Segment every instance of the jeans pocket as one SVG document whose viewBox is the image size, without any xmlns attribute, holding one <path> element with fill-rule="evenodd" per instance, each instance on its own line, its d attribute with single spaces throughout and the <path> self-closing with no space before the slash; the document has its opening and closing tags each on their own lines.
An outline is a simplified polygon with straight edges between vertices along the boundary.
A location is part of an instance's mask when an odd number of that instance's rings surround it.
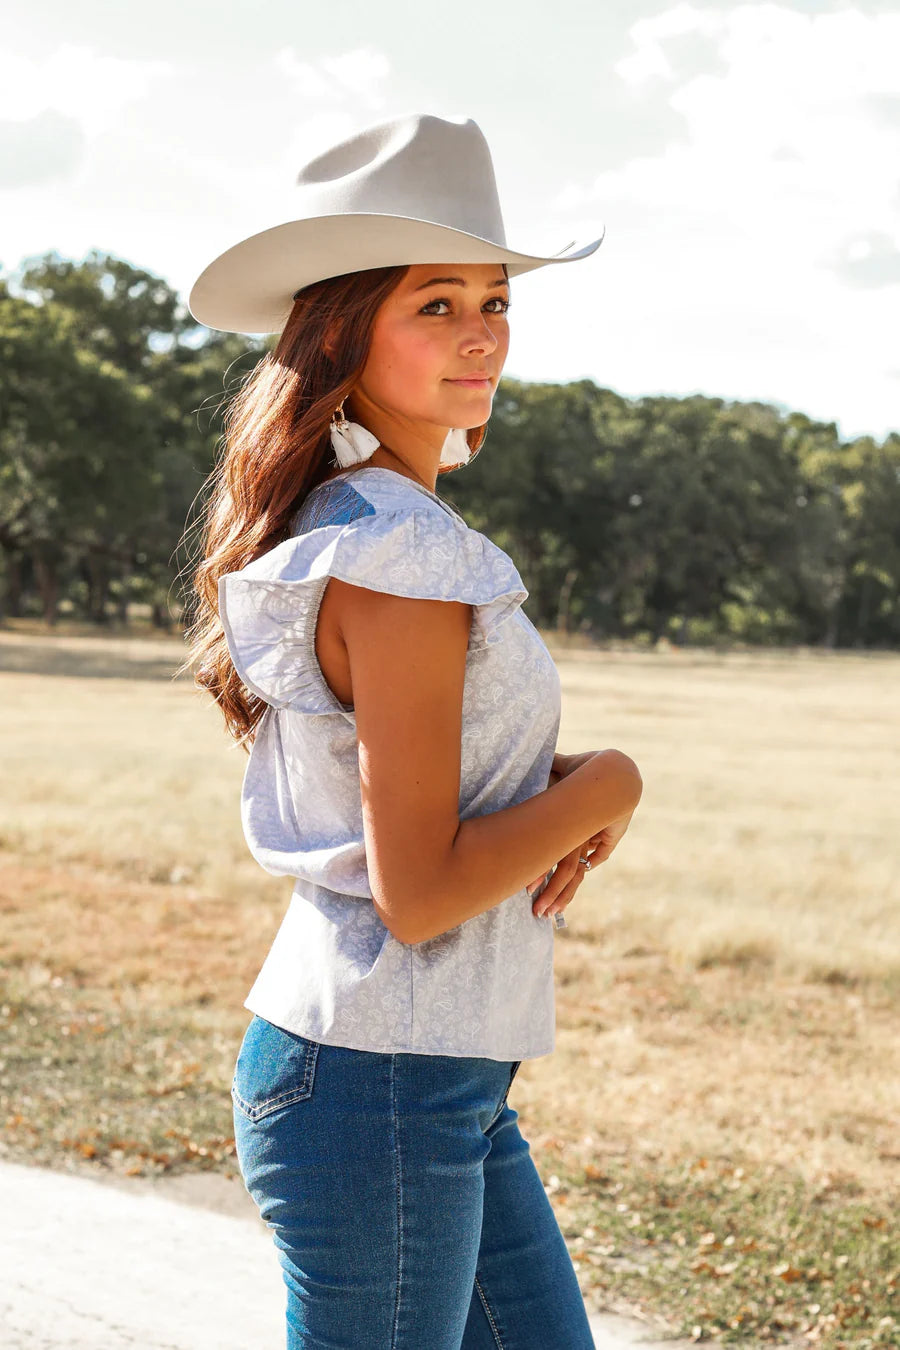
<svg viewBox="0 0 900 1350">
<path fill-rule="evenodd" d="M 277 1026 L 255 1015 L 246 1030 L 237 1059 L 231 1090 L 234 1106 L 251 1121 L 255 1122 L 312 1096 L 320 1043 Z"/>
</svg>

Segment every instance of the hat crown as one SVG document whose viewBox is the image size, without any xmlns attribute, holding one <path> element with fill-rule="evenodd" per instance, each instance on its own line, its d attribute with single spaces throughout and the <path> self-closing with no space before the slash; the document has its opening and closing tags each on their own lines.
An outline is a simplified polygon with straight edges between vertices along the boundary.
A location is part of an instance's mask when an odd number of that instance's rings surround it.
<svg viewBox="0 0 900 1350">
<path fill-rule="evenodd" d="M 507 246 L 493 163 L 487 141 L 477 123 L 471 118 L 445 119 L 432 114 L 406 114 L 372 125 L 323 152 L 303 166 L 296 177 L 304 217 L 338 214 L 377 214 L 433 222 Z"/>
<path fill-rule="evenodd" d="M 259 334 L 282 331 L 302 290 L 316 282 L 354 272 L 437 263 L 502 264 L 510 278 L 546 265 L 571 262 L 595 253 L 605 233 L 585 244 L 570 243 L 554 254 L 508 248 L 491 154 L 481 129 L 471 117 L 442 118 L 431 113 L 407 113 L 370 126 L 319 153 L 300 168 L 280 220 L 244 238 L 214 258 L 193 281 L 188 309 L 197 321 L 222 331 Z"/>
</svg>

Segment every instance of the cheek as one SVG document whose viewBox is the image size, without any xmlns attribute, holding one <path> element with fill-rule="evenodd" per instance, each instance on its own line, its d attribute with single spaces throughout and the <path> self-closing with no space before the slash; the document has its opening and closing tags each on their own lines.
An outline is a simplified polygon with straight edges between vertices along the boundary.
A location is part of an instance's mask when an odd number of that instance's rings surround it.
<svg viewBox="0 0 900 1350">
<path fill-rule="evenodd" d="M 443 359 L 443 349 L 438 340 L 437 330 L 421 325 L 413 325 L 408 327 L 399 328 L 393 335 L 391 347 L 395 362 L 421 371 L 432 367 Z"/>
<path fill-rule="evenodd" d="M 446 362 L 446 354 L 427 331 L 419 328 L 400 328 L 382 331 L 372 349 L 367 366 L 367 377 L 391 389 L 413 386 L 423 378 L 440 374 Z"/>
</svg>

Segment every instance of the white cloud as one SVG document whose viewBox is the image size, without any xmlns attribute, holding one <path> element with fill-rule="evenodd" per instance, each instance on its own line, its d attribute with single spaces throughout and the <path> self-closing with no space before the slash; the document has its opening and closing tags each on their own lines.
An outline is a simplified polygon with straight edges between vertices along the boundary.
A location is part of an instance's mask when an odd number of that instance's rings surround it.
<svg viewBox="0 0 900 1350">
<path fill-rule="evenodd" d="M 690 141 L 598 177 L 589 196 L 602 201 L 639 200 L 649 206 L 695 212 L 739 228 L 758 211 L 777 205 L 782 220 L 793 219 L 793 239 L 813 244 L 818 258 L 845 232 L 876 229 L 890 232 L 898 227 L 897 177 L 888 167 L 900 165 L 900 126 L 877 116 L 871 99 L 900 95 L 900 14 L 868 16 L 852 10 L 810 17 L 771 3 L 704 12 L 682 3 L 657 18 L 638 22 L 629 32 L 636 51 L 615 68 L 628 80 L 668 80 L 673 86 L 668 102 L 684 117 Z M 681 84 L 665 53 L 666 40 L 692 30 L 713 38 L 726 68 L 724 75 L 700 74 Z"/>
<path fill-rule="evenodd" d="M 720 16 L 716 11 L 700 10 L 687 3 L 680 3 L 672 9 L 652 18 L 637 21 L 628 31 L 636 50 L 612 68 L 626 83 L 641 85 L 656 76 L 675 78 L 675 72 L 664 49 L 666 39 L 698 33 L 708 36 L 716 34 L 720 27 Z"/>
<path fill-rule="evenodd" d="M 171 63 L 162 61 L 127 60 L 101 55 L 88 45 L 64 44 L 37 61 L 11 50 L 0 50 L 0 118 L 16 122 L 31 121 L 49 109 L 73 118 L 88 136 L 92 136 L 110 124 L 123 106 L 145 96 L 157 81 L 172 76 L 176 69 Z"/>
<path fill-rule="evenodd" d="M 323 57 L 315 62 L 300 59 L 292 47 L 285 47 L 276 54 L 274 61 L 275 67 L 290 79 L 298 93 L 313 101 L 351 100 L 373 109 L 386 107 L 385 83 L 390 73 L 390 64 L 387 57 L 381 52 L 366 48 L 355 49 L 333 57 Z"/>
<path fill-rule="evenodd" d="M 809 16 L 769 2 L 705 11 L 683 3 L 628 30 L 633 50 L 614 68 L 631 91 L 658 98 L 661 88 L 684 119 L 688 140 L 603 173 L 584 188 L 569 183 L 554 205 L 565 210 L 574 234 L 591 210 L 608 220 L 603 300 L 622 319 L 620 346 L 606 357 L 611 380 L 623 388 L 640 386 L 642 370 L 672 390 L 692 382 L 709 390 L 735 388 L 736 371 L 746 397 L 771 398 L 778 391 L 816 416 L 837 416 L 838 411 L 863 424 L 896 424 L 895 313 L 900 277 L 900 119 L 888 115 L 900 93 L 900 13 L 865 14 L 853 9 Z M 679 71 L 679 44 L 693 35 L 710 41 L 716 73 Z"/>
</svg>

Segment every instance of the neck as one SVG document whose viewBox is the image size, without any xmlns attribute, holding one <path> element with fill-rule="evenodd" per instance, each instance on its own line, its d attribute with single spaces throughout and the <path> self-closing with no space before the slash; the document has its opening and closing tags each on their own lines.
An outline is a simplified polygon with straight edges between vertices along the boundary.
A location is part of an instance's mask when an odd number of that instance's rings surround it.
<svg viewBox="0 0 900 1350">
<path fill-rule="evenodd" d="M 442 448 L 449 430 L 425 423 L 402 423 L 363 399 L 357 400 L 354 406 L 352 396 L 345 406 L 345 414 L 351 420 L 357 421 L 375 436 L 380 444 L 365 463 L 387 468 L 411 478 L 430 490 L 435 491 Z"/>
</svg>

